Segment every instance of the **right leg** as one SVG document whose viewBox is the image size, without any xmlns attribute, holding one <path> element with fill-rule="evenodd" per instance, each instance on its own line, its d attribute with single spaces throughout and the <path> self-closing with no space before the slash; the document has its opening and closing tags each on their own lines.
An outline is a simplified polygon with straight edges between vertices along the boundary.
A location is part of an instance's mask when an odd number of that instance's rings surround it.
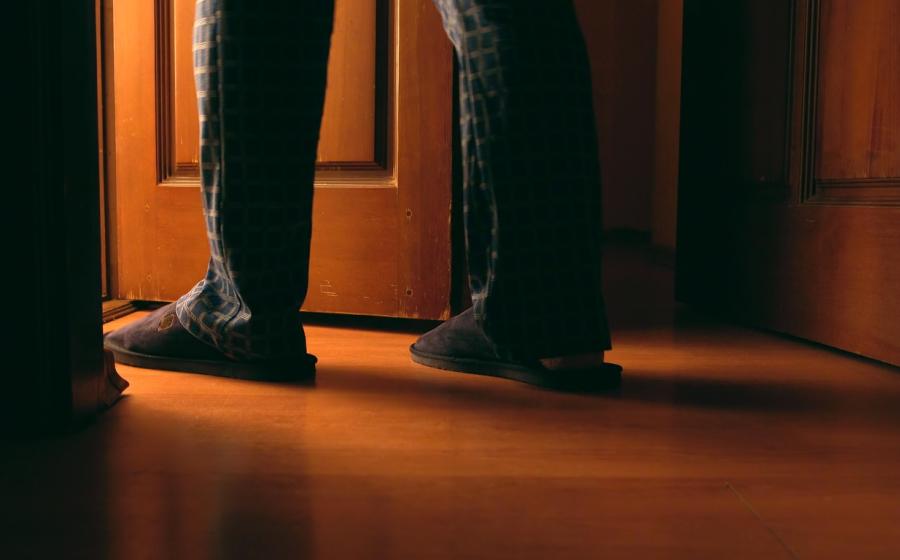
<svg viewBox="0 0 900 560">
<path fill-rule="evenodd" d="M 306 294 L 311 227 L 311 214 L 316 151 L 323 108 L 328 55 L 333 16 L 333 0 L 198 0 L 194 31 L 194 62 L 201 130 L 202 201 L 211 255 L 206 277 L 174 304 L 108 338 L 119 360 L 152 367 L 200 371 L 196 362 L 224 361 L 204 373 L 242 372 L 238 364 L 257 364 L 248 373 L 271 366 L 311 370 L 313 358 L 308 356 L 298 310 Z M 137 354 L 169 358 L 161 363 L 135 363 Z"/>
<path fill-rule="evenodd" d="M 298 311 L 306 292 L 311 224 L 311 210 L 316 150 L 323 107 L 328 54 L 334 3 L 326 0 L 301 1 L 199 0 L 195 28 L 195 73 L 200 111 L 203 170 L 203 199 L 211 256 L 207 276 L 177 303 L 178 319 L 194 336 L 237 359 L 270 359 L 306 351 Z"/>
</svg>

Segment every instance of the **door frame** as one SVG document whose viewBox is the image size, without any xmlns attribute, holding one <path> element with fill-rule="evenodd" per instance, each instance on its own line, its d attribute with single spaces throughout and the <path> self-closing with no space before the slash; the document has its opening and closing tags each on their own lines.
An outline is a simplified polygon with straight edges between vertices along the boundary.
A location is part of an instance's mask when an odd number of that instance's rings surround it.
<svg viewBox="0 0 900 560">
<path fill-rule="evenodd" d="M 12 245 L 14 261 L 22 275 L 21 296 L 9 298 L 8 316 L 16 320 L 11 325 L 11 348 L 28 362 L 12 371 L 4 391 L 3 414 L 11 416 L 3 428 L 21 434 L 58 432 L 104 408 L 105 371 L 102 344 L 101 303 L 99 126 L 97 106 L 95 0 L 58 0 L 54 2 L 26 2 L 16 8 L 24 12 L 14 20 L 27 31 L 22 52 L 27 67 L 21 75 L 22 111 L 15 118 L 23 120 L 20 130 L 27 131 L 20 144 L 22 167 L 30 172 L 23 184 L 31 188 L 9 189 L 20 237 Z"/>
</svg>

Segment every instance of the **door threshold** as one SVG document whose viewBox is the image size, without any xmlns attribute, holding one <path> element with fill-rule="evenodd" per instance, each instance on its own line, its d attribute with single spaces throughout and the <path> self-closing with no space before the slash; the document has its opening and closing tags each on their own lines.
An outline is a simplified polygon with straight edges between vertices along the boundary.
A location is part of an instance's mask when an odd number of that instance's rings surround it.
<svg viewBox="0 0 900 560">
<path fill-rule="evenodd" d="M 139 310 L 145 309 L 146 307 L 143 302 L 132 300 L 111 299 L 102 302 L 102 320 L 104 324 Z"/>
</svg>

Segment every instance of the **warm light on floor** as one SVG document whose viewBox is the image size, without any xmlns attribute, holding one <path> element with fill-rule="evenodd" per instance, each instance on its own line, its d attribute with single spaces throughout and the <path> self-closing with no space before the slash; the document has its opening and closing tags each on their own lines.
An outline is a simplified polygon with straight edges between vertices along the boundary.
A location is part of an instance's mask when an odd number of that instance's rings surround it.
<svg viewBox="0 0 900 560">
<path fill-rule="evenodd" d="M 316 386 L 284 385 L 120 368 L 132 384 L 125 399 L 95 425 L 66 440 L 25 445 L 4 462 L 5 531 L 23 531 L 32 552 L 61 557 L 79 550 L 84 557 L 383 558 L 896 558 L 900 547 L 900 445 L 900 376 L 890 369 L 810 345 L 700 319 L 681 309 L 676 322 L 665 289 L 625 298 L 624 285 L 646 290 L 667 273 L 630 264 L 610 271 L 616 348 L 609 357 L 627 368 L 622 389 L 609 395 L 558 394 L 507 381 L 431 370 L 411 363 L 406 351 L 415 334 L 309 327 L 309 345 L 321 360 Z"/>
</svg>

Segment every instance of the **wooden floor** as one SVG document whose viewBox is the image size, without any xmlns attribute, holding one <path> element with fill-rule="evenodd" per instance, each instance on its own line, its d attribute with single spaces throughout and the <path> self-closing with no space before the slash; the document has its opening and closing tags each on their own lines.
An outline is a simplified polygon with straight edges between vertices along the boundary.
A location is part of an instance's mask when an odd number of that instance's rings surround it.
<svg viewBox="0 0 900 560">
<path fill-rule="evenodd" d="M 406 350 L 415 333 L 309 327 L 310 348 L 321 358 L 316 386 L 256 383 L 120 367 L 132 384 L 127 397 L 94 425 L 66 439 L 16 445 L 2 460 L 4 558 L 414 558 L 689 558 L 900 558 L 900 372 L 808 344 L 706 320 L 672 304 L 669 273 L 625 254 L 607 278 L 616 348 L 609 357 L 627 368 L 624 386 L 614 394 L 584 395 L 554 393 L 500 380 L 435 371 L 410 363 Z"/>
</svg>

